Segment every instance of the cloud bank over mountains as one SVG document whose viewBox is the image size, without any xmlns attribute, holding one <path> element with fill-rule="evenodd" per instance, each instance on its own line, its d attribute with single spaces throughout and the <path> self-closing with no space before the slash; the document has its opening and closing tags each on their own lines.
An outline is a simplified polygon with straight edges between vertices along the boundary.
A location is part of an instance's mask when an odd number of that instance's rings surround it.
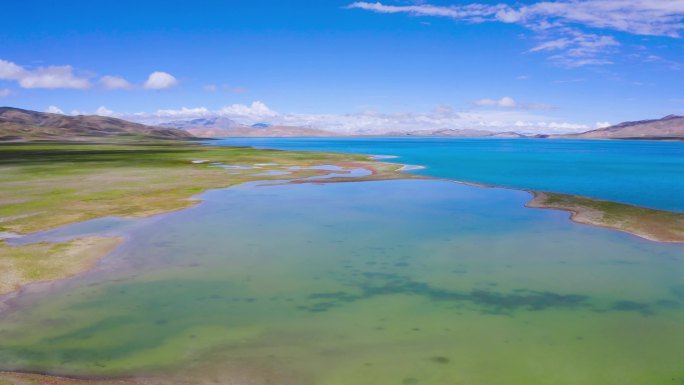
<svg viewBox="0 0 684 385">
<path fill-rule="evenodd" d="M 241 124 L 250 125 L 257 123 L 315 128 L 347 134 L 376 134 L 388 132 L 447 129 L 476 129 L 496 132 L 509 131 L 532 134 L 541 133 L 567 133 L 582 132 L 608 123 L 592 125 L 562 121 L 548 116 L 534 113 L 526 109 L 516 109 L 507 105 L 516 102 L 511 98 L 490 99 L 498 104 L 503 104 L 504 109 L 493 109 L 487 108 L 456 111 L 447 106 L 439 106 L 429 111 L 421 112 L 388 112 L 368 111 L 345 114 L 320 114 L 282 113 L 275 111 L 259 100 L 249 104 L 232 104 L 214 110 L 204 107 L 183 107 L 179 109 L 161 109 L 154 112 L 139 112 L 135 113 L 115 112 L 103 106 L 93 112 L 98 115 L 116 117 L 152 125 L 172 121 L 222 117 L 233 120 Z M 51 105 L 49 113 L 57 111 L 57 107 Z M 74 110 L 71 114 L 85 114 Z"/>
</svg>

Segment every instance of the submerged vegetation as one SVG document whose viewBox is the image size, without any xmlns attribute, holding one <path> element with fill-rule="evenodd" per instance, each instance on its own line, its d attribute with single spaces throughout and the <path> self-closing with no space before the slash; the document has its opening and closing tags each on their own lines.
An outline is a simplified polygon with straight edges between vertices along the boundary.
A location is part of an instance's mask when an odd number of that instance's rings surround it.
<svg viewBox="0 0 684 385">
<path fill-rule="evenodd" d="M 0 218 L 0 233 L 27 234 L 77 222 L 108 216 L 139 218 L 189 207 L 197 203 L 191 197 L 208 189 L 226 187 L 254 180 L 275 180 L 320 176 L 331 172 L 312 166 L 335 165 L 346 168 L 365 168 L 371 171 L 364 179 L 394 179 L 408 177 L 398 172 L 400 165 L 369 161 L 366 156 L 345 154 L 267 150 L 242 147 L 207 146 L 191 142 L 109 142 L 103 143 L 8 143 L 0 145 Z M 100 238 L 74 241 L 61 244 L 37 244 L 12 247 L 0 240 L 0 294 L 12 291 L 26 283 L 67 277 L 86 269 L 100 256 L 107 254 L 118 241 Z"/>
</svg>

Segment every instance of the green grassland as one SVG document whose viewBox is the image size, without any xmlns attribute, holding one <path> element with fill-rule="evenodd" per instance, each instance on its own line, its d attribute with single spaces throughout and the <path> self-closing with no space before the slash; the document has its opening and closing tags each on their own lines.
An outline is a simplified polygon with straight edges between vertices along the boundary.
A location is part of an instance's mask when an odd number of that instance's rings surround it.
<svg viewBox="0 0 684 385">
<path fill-rule="evenodd" d="M 142 217 L 187 207 L 197 203 L 189 198 L 207 189 L 225 187 L 253 180 L 283 179 L 283 176 L 255 176 L 268 171 L 283 170 L 291 166 L 344 165 L 371 167 L 382 172 L 375 177 L 394 178 L 407 177 L 395 171 L 401 166 L 370 161 L 362 155 L 267 150 L 239 147 L 216 147 L 184 142 L 166 142 L 135 144 L 16 143 L 0 145 L 0 231 L 9 231 L 24 234 L 103 216 Z M 251 166 L 258 164 L 275 164 L 247 170 L 228 170 L 208 166 L 208 162 L 219 162 L 226 165 Z M 324 170 L 304 170 L 293 171 L 292 178 L 324 174 Z M 200 164 L 192 163 L 199 160 L 207 161 Z"/>
</svg>

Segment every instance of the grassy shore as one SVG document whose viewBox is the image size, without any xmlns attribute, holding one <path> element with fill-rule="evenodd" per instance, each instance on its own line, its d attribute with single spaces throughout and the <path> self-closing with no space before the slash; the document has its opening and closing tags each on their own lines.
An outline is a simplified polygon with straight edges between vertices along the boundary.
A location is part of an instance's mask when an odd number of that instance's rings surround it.
<svg viewBox="0 0 684 385">
<path fill-rule="evenodd" d="M 588 198 L 579 196 L 542 192 L 533 192 L 534 198 L 527 205 L 528 207 L 554 209 L 567 211 L 571 213 L 571 219 L 576 222 L 586 224 L 614 229 L 630 233 L 649 240 L 664 242 L 684 243 L 684 214 L 657 210 L 625 204 Z"/>
<path fill-rule="evenodd" d="M 362 180 L 408 178 L 398 171 L 401 165 L 371 161 L 364 155 L 266 150 L 240 147 L 214 147 L 191 142 L 168 142 L 116 143 L 0 143 L 0 232 L 26 234 L 86 220 L 108 216 L 138 218 L 181 209 L 197 204 L 191 197 L 208 189 L 226 187 L 254 180 L 300 178 L 326 174 L 330 171 L 307 168 L 316 165 L 337 165 L 346 169 L 364 167 L 373 173 Z M 0 294 L 11 292 L 29 282 L 50 280 L 68 277 L 86 269 L 99 257 L 108 253 L 117 242 L 110 239 L 94 238 L 59 244 L 44 243 L 22 246 L 11 246 L 0 240 Z M 259 175 L 269 172 L 286 170 L 292 173 L 284 176 Z M 224 168 L 220 166 L 241 166 L 245 169 Z"/>
</svg>

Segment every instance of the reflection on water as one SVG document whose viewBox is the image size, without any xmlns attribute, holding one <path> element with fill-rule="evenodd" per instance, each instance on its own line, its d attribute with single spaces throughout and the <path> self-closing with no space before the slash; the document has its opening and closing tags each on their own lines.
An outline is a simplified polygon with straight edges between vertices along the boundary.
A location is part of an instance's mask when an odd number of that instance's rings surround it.
<svg viewBox="0 0 684 385">
<path fill-rule="evenodd" d="M 528 193 L 423 180 L 312 185 L 259 186 L 255 183 L 204 193 L 202 204 L 187 210 L 131 222 L 105 219 L 55 231 L 49 235 L 60 239 L 94 231 L 127 235 L 127 241 L 96 270 L 72 280 L 52 284 L 49 294 L 44 286 L 17 298 L 0 320 L 0 368 L 78 375 L 150 375 L 192 373 L 224 383 L 336 384 L 574 384 L 676 384 L 684 381 L 684 279 L 684 247 L 654 243 L 613 231 L 573 224 L 565 213 L 524 208 Z"/>
</svg>

